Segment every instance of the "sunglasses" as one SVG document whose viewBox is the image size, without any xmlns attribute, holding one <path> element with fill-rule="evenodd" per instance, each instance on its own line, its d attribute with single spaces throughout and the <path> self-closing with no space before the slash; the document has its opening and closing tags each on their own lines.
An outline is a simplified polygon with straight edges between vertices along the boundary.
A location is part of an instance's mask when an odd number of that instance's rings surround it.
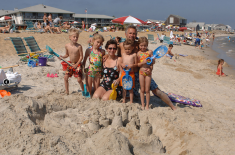
<svg viewBox="0 0 235 155">
<path fill-rule="evenodd" d="M 107 49 L 111 50 L 114 49 L 112 50 L 117 50 L 117 48 L 109 48 Z"/>
</svg>

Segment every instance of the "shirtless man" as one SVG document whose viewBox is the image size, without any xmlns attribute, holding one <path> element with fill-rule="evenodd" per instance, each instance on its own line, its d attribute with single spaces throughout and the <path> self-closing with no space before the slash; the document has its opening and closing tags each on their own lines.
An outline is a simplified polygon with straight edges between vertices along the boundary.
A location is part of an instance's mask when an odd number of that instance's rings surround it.
<svg viewBox="0 0 235 155">
<path fill-rule="evenodd" d="M 152 78 L 151 80 L 151 84 L 150 89 L 154 95 L 159 97 L 160 98 L 168 105 L 173 109 L 171 110 L 176 110 L 176 107 L 173 105 L 168 96 L 159 89 L 158 86 Z M 135 26 L 131 26 L 127 27 L 125 34 L 126 35 L 126 39 L 129 40 L 135 41 L 137 34 L 137 30 Z M 139 94 L 138 92 L 140 88 L 139 79 L 139 68 L 135 67 L 137 68 L 134 68 L 135 76 L 135 88 L 133 90 L 135 96 L 139 96 Z M 136 53 L 138 52 L 138 44 L 136 41 L 134 47 L 133 52 Z M 122 53 L 126 52 L 125 51 L 123 44 L 124 43 L 120 43 L 121 55 L 123 55 Z M 150 70 L 147 69 L 145 72 L 151 73 Z"/>
<path fill-rule="evenodd" d="M 66 73 L 64 77 L 65 88 L 66 90 L 66 94 L 69 95 L 69 91 L 68 80 L 70 76 L 71 78 L 73 74 L 75 78 L 76 77 L 79 84 L 82 89 L 83 92 L 84 90 L 84 88 L 82 80 L 82 67 L 81 62 L 83 59 L 83 50 L 81 45 L 77 43 L 79 35 L 79 31 L 77 29 L 73 28 L 69 30 L 69 35 L 70 43 L 68 43 L 65 45 L 66 53 L 64 56 L 60 56 L 61 58 L 65 58 L 69 57 L 70 59 L 70 63 L 74 66 L 68 66 Z"/>
<path fill-rule="evenodd" d="M 43 20 L 45 27 L 47 26 L 47 21 L 48 17 L 47 19 L 47 15 L 48 14 L 44 13 Z"/>
<path fill-rule="evenodd" d="M 50 24 L 51 27 L 53 23 L 52 20 L 52 14 L 50 13 L 48 17 L 48 20 Z"/>
</svg>

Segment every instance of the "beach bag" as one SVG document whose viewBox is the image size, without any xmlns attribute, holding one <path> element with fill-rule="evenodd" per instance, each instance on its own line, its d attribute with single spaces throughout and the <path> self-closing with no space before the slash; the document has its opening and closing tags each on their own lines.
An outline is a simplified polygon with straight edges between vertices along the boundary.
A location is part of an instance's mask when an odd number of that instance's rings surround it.
<svg viewBox="0 0 235 155">
<path fill-rule="evenodd" d="M 3 84 L 3 80 L 7 78 L 5 73 L 4 70 L 0 69 L 0 84 Z"/>
<path fill-rule="evenodd" d="M 9 81 L 10 79 L 10 83 L 20 83 L 21 81 L 21 74 L 16 73 L 18 72 L 12 73 L 14 72 L 7 71 L 6 76 Z"/>
</svg>

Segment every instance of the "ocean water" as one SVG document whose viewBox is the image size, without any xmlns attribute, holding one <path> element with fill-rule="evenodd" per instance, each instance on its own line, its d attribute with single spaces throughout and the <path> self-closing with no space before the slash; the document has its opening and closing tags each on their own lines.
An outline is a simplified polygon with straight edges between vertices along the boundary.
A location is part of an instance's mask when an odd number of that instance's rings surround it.
<svg viewBox="0 0 235 155">
<path fill-rule="evenodd" d="M 229 65 L 233 66 L 233 69 L 235 69 L 235 36 L 230 36 L 230 43 L 228 37 L 219 37 L 215 38 L 214 42 L 212 46 L 212 49 L 219 53 L 218 58 L 220 59 L 224 59 Z"/>
</svg>

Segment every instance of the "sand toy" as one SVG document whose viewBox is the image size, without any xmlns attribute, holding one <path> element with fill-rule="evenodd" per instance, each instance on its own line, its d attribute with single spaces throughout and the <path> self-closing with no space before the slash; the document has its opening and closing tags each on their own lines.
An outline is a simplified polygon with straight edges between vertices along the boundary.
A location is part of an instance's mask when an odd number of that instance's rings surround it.
<svg viewBox="0 0 235 155">
<path fill-rule="evenodd" d="M 113 83 L 111 86 L 113 90 L 112 91 L 109 97 L 109 100 L 116 100 L 117 96 L 117 92 L 116 89 L 118 85 L 115 86 Z"/>
<path fill-rule="evenodd" d="M 129 76 L 129 71 L 130 73 L 131 67 L 129 70 L 123 69 L 124 70 L 126 74 L 123 76 L 122 81 L 123 88 L 126 90 L 131 90 L 133 85 L 133 81 L 131 76 Z"/>
<path fill-rule="evenodd" d="M 156 58 L 158 59 L 162 57 L 167 53 L 168 49 L 165 45 L 162 45 L 160 46 L 153 51 L 153 56 L 151 57 L 146 58 L 146 59 L 148 62 L 147 63 L 148 65 L 152 64 L 153 59 L 157 59 Z"/>
</svg>

